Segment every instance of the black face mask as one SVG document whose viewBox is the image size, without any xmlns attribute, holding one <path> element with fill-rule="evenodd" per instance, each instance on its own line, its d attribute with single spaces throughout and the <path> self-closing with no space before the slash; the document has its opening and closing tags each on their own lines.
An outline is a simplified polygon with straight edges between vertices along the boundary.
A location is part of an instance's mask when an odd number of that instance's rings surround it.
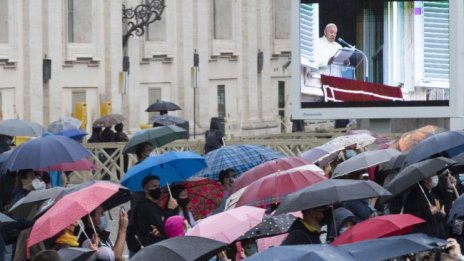
<svg viewBox="0 0 464 261">
<path fill-rule="evenodd" d="M 149 194 L 153 199 L 158 200 L 161 196 L 161 188 L 155 188 L 157 189 L 153 189 L 149 191 Z"/>
<path fill-rule="evenodd" d="M 185 208 L 188 204 L 190 201 L 190 199 L 188 198 L 181 198 L 177 199 L 177 203 L 180 204 L 178 205 Z"/>
</svg>

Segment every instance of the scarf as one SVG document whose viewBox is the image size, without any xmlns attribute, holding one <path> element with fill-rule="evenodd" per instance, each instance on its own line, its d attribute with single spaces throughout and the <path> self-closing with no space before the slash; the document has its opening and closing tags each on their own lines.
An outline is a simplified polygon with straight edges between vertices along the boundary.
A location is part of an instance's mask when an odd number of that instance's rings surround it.
<svg viewBox="0 0 464 261">
<path fill-rule="evenodd" d="M 63 245 L 67 245 L 73 247 L 78 247 L 79 245 L 77 238 L 71 231 L 67 230 L 65 230 L 65 232 L 55 240 L 55 243 Z"/>
</svg>

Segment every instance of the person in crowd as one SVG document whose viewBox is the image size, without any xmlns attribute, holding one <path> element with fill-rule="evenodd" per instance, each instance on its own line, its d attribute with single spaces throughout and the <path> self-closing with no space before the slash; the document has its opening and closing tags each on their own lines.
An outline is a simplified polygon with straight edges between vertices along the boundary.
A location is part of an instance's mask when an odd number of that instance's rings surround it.
<svg viewBox="0 0 464 261">
<path fill-rule="evenodd" d="M 258 253 L 258 247 L 257 240 L 252 238 L 250 239 L 245 239 L 240 241 L 242 248 L 240 255 L 241 258 L 244 259 Z"/>
<path fill-rule="evenodd" d="M 40 190 L 46 188 L 46 184 L 41 179 L 40 174 L 36 173 L 32 169 L 20 170 L 17 175 L 17 179 L 16 188 L 12 194 L 12 199 L 11 206 L 19 200 L 27 195 L 30 191 L 35 190 Z"/>
<path fill-rule="evenodd" d="M 101 136 L 102 128 L 100 127 L 93 127 L 91 137 L 86 141 L 89 143 L 97 143 L 102 142 L 101 140 Z"/>
<path fill-rule="evenodd" d="M 333 22 L 326 25 L 324 30 L 324 34 L 316 43 L 315 49 L 316 49 L 314 58 L 320 68 L 322 74 L 332 75 L 336 76 L 340 76 L 339 69 L 337 72 L 331 71 L 328 67 L 333 61 L 333 57 L 337 52 L 338 50 L 343 49 L 341 45 L 335 41 L 337 36 L 338 30 L 337 26 Z"/>
<path fill-rule="evenodd" d="M 338 236 L 340 235 L 353 226 L 359 222 L 359 218 L 358 218 L 349 210 L 343 207 L 340 207 L 334 210 L 335 228 L 333 226 L 333 222 L 329 222 L 328 231 L 327 241 L 331 242 L 332 241 Z M 333 232 L 337 232 L 336 234 Z"/>
<path fill-rule="evenodd" d="M 114 142 L 115 140 L 115 132 L 110 128 L 112 127 L 107 127 L 100 133 L 101 142 Z"/>
<path fill-rule="evenodd" d="M 168 238 L 172 238 L 176 237 L 185 236 L 186 231 L 190 228 L 190 226 L 182 215 L 176 215 L 170 217 L 166 220 L 164 230 L 165 228 L 166 237 Z"/>
<path fill-rule="evenodd" d="M 227 199 L 230 195 L 230 189 L 231 189 L 237 175 L 236 171 L 234 169 L 230 168 L 229 169 L 221 170 L 219 174 L 219 181 L 224 192 L 221 204 L 220 205 L 217 209 L 213 211 L 213 215 L 221 212 L 225 210 L 225 207 Z"/>
<path fill-rule="evenodd" d="M 353 213 L 357 218 L 361 220 L 365 220 L 371 217 L 376 215 L 376 211 L 373 207 L 368 199 L 362 199 L 358 200 L 354 200 L 343 202 L 342 205 L 344 207 Z M 351 173 L 346 176 L 346 179 L 363 180 L 364 178 L 365 171 L 361 169 L 361 171 Z M 375 204 L 375 201 L 372 201 L 373 204 Z"/>
<path fill-rule="evenodd" d="M 431 193 L 432 189 L 438 185 L 438 175 L 426 178 L 412 187 L 404 202 L 404 212 L 416 216 L 425 220 L 426 222 L 416 225 L 413 229 L 413 233 L 424 233 L 432 237 L 447 238 L 447 232 L 445 228 L 446 216 L 444 206 L 440 205 L 439 201 L 435 199 L 434 195 Z"/>
<path fill-rule="evenodd" d="M 145 195 L 145 199 L 137 204 L 136 208 L 134 211 L 134 216 L 132 217 L 135 222 L 136 234 L 142 246 L 147 246 L 156 243 L 165 239 L 166 235 L 164 229 L 164 220 L 175 214 L 174 210 L 178 207 L 177 201 L 173 198 L 169 199 L 166 210 L 160 206 L 158 201 L 161 197 L 160 178 L 154 175 L 145 177 L 142 181 L 142 185 Z"/>
<path fill-rule="evenodd" d="M 107 229 L 108 224 L 109 220 L 108 218 L 108 214 L 105 214 L 105 209 L 101 206 L 99 206 L 87 216 L 84 216 L 82 220 L 84 224 L 85 234 L 92 238 L 95 232 L 100 240 L 99 247 L 103 246 L 107 247 L 112 251 L 108 251 L 110 256 L 113 256 L 115 260 L 124 260 L 123 255 L 124 250 L 126 242 L 126 232 L 128 224 L 128 217 L 123 209 L 120 210 L 119 215 L 119 220 L 118 233 L 114 245 L 110 238 L 110 233 Z M 79 239 L 79 243 L 82 247 L 87 239 L 83 232 L 81 234 Z"/>
<path fill-rule="evenodd" d="M 137 160 L 138 160 L 136 164 L 138 164 L 148 157 L 153 150 L 153 145 L 149 142 L 145 142 L 138 144 L 136 147 L 136 152 Z"/>
<path fill-rule="evenodd" d="M 438 179 L 438 184 L 436 187 L 432 188 L 432 192 L 433 194 L 440 203 L 441 206 L 442 204 L 445 208 L 445 213 L 449 213 L 450 210 L 452 206 L 454 200 L 456 200 L 459 195 L 456 190 L 456 180 L 449 172 L 448 170 L 444 175 L 440 175 Z"/>
<path fill-rule="evenodd" d="M 126 142 L 130 139 L 128 137 L 123 131 L 124 126 L 123 123 L 119 123 L 115 125 L 114 128 L 116 132 L 114 141 L 117 142 Z"/>
<path fill-rule="evenodd" d="M 32 259 L 32 261 L 60 261 L 62 260 L 56 250 L 43 250 L 35 255 Z"/>
<path fill-rule="evenodd" d="M 321 244 L 321 228 L 325 225 L 329 224 L 332 219 L 332 213 L 329 207 L 324 206 L 322 207 L 307 209 L 302 211 L 303 218 L 297 218 L 291 226 L 288 232 L 288 236 L 284 240 L 281 245 L 288 245 L 311 244 Z"/>
<path fill-rule="evenodd" d="M 177 201 L 178 205 L 178 206 L 175 210 L 176 214 L 184 217 L 188 224 L 192 227 L 196 225 L 196 222 L 191 211 L 188 208 L 188 207 L 190 200 L 189 195 L 184 185 L 180 184 L 176 185 L 174 185 L 171 189 L 172 197 Z"/>
</svg>

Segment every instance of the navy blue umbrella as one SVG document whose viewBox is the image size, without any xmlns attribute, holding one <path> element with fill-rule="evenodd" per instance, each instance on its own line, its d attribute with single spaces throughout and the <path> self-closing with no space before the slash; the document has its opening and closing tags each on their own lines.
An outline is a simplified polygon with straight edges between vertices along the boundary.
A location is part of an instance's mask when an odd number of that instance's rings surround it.
<svg viewBox="0 0 464 261">
<path fill-rule="evenodd" d="M 11 171 L 17 171 L 23 169 L 42 169 L 54 165 L 65 163 L 70 163 L 78 161 L 86 157 L 92 156 L 88 150 L 76 141 L 64 136 L 48 136 L 35 139 L 22 144 L 13 151 L 8 159 L 4 164 L 3 169 L 7 169 Z"/>
<path fill-rule="evenodd" d="M 269 248 L 262 252 L 255 254 L 245 260 L 256 261 L 260 260 L 265 261 L 289 261 L 300 260 L 323 261 L 338 261 L 342 260 L 344 261 L 357 260 L 351 255 L 343 249 L 326 244 L 315 244 L 310 245 L 306 245 L 281 246 Z"/>
<path fill-rule="evenodd" d="M 429 250 L 441 247 L 446 245 L 447 241 L 442 239 L 430 237 L 421 233 L 413 234 L 383 238 L 342 245 L 338 246 L 340 248 L 348 252 L 358 260 L 362 261 L 383 260 L 398 257 L 412 253 L 415 253 Z"/>
</svg>

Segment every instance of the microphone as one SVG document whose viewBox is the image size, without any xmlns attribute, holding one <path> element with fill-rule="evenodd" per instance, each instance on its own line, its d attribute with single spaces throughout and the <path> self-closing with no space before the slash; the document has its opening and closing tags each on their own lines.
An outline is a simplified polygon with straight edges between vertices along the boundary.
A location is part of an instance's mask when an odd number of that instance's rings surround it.
<svg viewBox="0 0 464 261">
<path fill-rule="evenodd" d="M 338 38 L 338 42 L 339 42 L 351 48 L 353 48 L 355 47 L 351 45 L 344 40 L 340 37 Z"/>
</svg>

